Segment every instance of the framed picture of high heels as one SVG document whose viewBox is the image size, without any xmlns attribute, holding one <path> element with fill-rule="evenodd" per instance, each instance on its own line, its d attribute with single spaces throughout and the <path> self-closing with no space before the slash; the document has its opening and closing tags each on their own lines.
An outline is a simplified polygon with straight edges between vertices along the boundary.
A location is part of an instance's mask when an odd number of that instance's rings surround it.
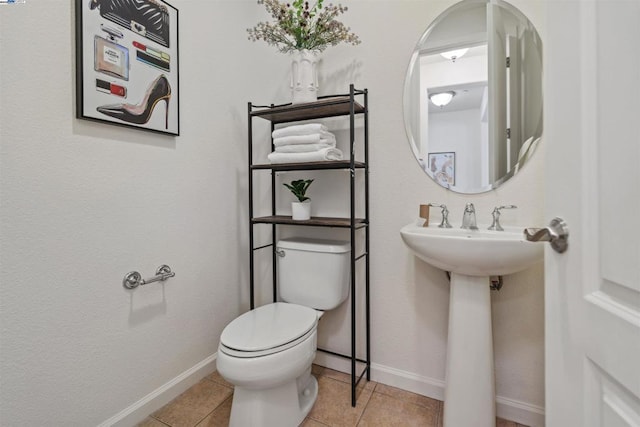
<svg viewBox="0 0 640 427">
<path fill-rule="evenodd" d="M 162 0 L 75 0 L 76 26 L 76 117 L 82 119 L 173 135 L 180 135 L 179 116 L 179 81 L 178 10 Z"/>
</svg>

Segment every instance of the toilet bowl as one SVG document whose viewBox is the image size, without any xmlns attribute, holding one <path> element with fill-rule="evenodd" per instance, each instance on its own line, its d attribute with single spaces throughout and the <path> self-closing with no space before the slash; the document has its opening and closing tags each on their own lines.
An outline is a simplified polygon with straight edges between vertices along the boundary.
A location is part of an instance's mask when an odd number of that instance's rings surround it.
<svg viewBox="0 0 640 427">
<path fill-rule="evenodd" d="M 317 382 L 311 374 L 311 365 L 316 355 L 316 330 L 318 313 L 310 308 L 290 303 L 276 303 L 263 306 L 244 314 L 230 323 L 223 333 L 218 353 L 217 367 L 223 378 L 235 385 L 230 426 L 297 426 L 304 420 L 316 399 L 318 387 Z M 247 333 L 235 334 L 240 329 L 246 329 Z"/>
<path fill-rule="evenodd" d="M 267 304 L 243 314 L 228 324 L 221 335 L 217 361 L 218 372 L 229 382 L 235 386 L 230 421 L 230 427 L 296 427 L 303 421 L 315 402 L 318 392 L 317 380 L 311 375 L 311 366 L 316 354 L 318 321 L 324 310 L 333 309 L 347 299 L 349 285 L 348 265 L 350 247 L 348 242 L 302 239 L 289 239 L 279 241 L 277 246 L 280 296 L 288 301 Z"/>
</svg>

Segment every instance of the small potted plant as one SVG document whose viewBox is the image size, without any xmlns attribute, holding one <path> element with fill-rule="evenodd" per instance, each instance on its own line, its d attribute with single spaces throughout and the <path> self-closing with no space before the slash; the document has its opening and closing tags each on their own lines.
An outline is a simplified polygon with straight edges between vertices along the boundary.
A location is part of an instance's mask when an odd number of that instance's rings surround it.
<svg viewBox="0 0 640 427">
<path fill-rule="evenodd" d="M 301 179 L 297 180 L 293 180 L 290 184 L 284 183 L 282 184 L 289 189 L 298 200 L 298 202 L 292 202 L 292 220 L 309 220 L 311 207 L 310 198 L 306 196 L 306 191 L 313 181 L 313 179 L 308 179 L 306 180 Z"/>
</svg>

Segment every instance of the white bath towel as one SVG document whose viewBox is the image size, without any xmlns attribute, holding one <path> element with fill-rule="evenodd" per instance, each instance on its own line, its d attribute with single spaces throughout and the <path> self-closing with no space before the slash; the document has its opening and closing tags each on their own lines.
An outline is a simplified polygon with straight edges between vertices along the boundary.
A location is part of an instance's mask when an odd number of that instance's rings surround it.
<svg viewBox="0 0 640 427">
<path fill-rule="evenodd" d="M 280 146 L 275 148 L 275 152 L 284 153 L 304 153 L 309 152 L 318 151 L 325 148 L 331 148 L 336 146 L 335 142 L 328 142 L 330 143 L 306 144 L 302 144 L 288 145 Z"/>
<path fill-rule="evenodd" d="M 321 143 L 326 143 L 335 142 L 335 136 L 329 132 L 325 131 L 320 132 L 312 134 L 304 135 L 297 135 L 287 136 L 275 138 L 273 140 L 274 145 L 277 147 L 288 145 L 314 144 Z"/>
<path fill-rule="evenodd" d="M 341 151 L 336 148 L 323 148 L 325 149 L 306 153 L 288 153 L 272 152 L 267 157 L 271 163 L 293 163 L 312 162 L 321 161 L 342 160 L 343 156 Z"/>
<path fill-rule="evenodd" d="M 285 127 L 274 130 L 272 134 L 272 138 L 278 138 L 287 136 L 300 135 L 307 135 L 316 133 L 320 133 L 322 131 L 328 131 L 327 127 L 319 123 L 308 123 L 310 124 L 294 125 Z"/>
</svg>

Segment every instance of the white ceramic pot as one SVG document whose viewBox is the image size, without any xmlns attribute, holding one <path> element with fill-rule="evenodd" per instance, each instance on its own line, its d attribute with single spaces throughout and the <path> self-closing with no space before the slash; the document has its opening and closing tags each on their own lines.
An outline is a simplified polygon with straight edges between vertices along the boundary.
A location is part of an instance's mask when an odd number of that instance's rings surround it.
<svg viewBox="0 0 640 427">
<path fill-rule="evenodd" d="M 311 208 L 311 204 L 310 200 L 303 202 L 292 202 L 292 220 L 309 220 L 311 215 L 310 216 Z"/>
<path fill-rule="evenodd" d="M 318 64 L 319 58 L 317 53 L 309 50 L 298 50 L 291 54 L 292 63 L 291 68 L 291 78 L 292 104 L 297 104 L 317 101 L 318 83 Z"/>
</svg>

